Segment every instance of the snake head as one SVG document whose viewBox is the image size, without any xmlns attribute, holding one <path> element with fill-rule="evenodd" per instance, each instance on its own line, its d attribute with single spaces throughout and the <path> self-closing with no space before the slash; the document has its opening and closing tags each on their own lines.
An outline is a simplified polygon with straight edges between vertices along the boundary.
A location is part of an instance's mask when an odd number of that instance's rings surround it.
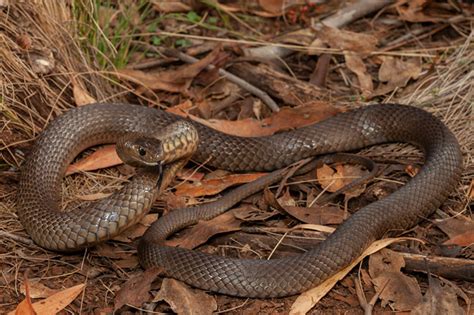
<svg viewBox="0 0 474 315">
<path fill-rule="evenodd" d="M 117 153 L 124 163 L 137 167 L 142 167 L 159 166 L 165 161 L 165 153 L 163 149 L 163 142 L 159 139 L 151 137 L 138 133 L 129 133 L 118 140 L 116 147 Z"/>
</svg>

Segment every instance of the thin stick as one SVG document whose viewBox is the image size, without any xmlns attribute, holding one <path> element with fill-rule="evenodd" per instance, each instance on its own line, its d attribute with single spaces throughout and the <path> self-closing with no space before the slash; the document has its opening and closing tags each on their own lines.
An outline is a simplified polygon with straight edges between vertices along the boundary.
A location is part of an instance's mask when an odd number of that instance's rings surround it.
<svg viewBox="0 0 474 315">
<path fill-rule="evenodd" d="M 273 112 L 279 112 L 279 108 L 275 101 L 265 92 L 240 78 L 230 73 L 223 69 L 219 69 L 218 71 L 220 75 L 221 75 L 230 81 L 236 84 L 245 90 L 261 99 Z M 184 62 L 192 64 L 197 62 L 200 60 L 191 56 L 176 50 L 167 48 L 159 48 L 149 45 L 144 44 L 139 42 L 135 42 L 135 44 L 146 47 L 146 49 L 150 50 L 157 53 L 162 53 L 168 56 L 175 57 L 179 59 Z M 216 68 L 214 65 L 210 64 L 205 69 L 212 70 Z"/>
</svg>

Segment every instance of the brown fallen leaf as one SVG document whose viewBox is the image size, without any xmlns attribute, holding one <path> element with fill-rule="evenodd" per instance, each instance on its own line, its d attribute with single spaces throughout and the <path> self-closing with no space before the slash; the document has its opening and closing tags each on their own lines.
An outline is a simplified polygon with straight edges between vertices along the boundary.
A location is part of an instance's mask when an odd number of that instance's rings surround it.
<svg viewBox="0 0 474 315">
<path fill-rule="evenodd" d="M 411 314 L 416 315 L 432 314 L 433 315 L 462 315 L 466 314 L 463 308 L 459 304 L 456 290 L 450 285 L 441 286 L 441 282 L 438 278 L 431 277 L 429 280 L 429 287 L 424 297 L 422 302 L 421 302 L 413 308 Z M 463 292 L 459 288 L 459 291 Z"/>
<path fill-rule="evenodd" d="M 197 197 L 204 196 L 214 195 L 224 190 L 229 187 L 239 184 L 251 182 L 261 177 L 266 175 L 266 173 L 252 173 L 248 174 L 235 174 L 227 175 L 223 177 L 219 178 L 208 179 L 204 179 L 198 182 L 192 183 L 184 183 L 178 186 L 177 186 L 175 194 L 179 196 Z"/>
<path fill-rule="evenodd" d="M 72 80 L 73 90 L 73 94 L 74 100 L 77 106 L 81 106 L 97 102 L 95 98 L 94 98 L 88 94 L 77 80 L 73 78 Z"/>
<path fill-rule="evenodd" d="M 30 293 L 30 287 L 28 279 L 26 274 L 25 273 L 24 281 L 25 295 L 25 299 L 19 303 L 15 311 L 10 312 L 9 314 L 24 315 L 35 315 L 37 314 L 32 305 Z"/>
<path fill-rule="evenodd" d="M 325 164 L 316 170 L 316 176 L 322 188 L 330 192 L 335 192 L 351 183 L 353 181 L 363 177 L 368 174 L 368 171 L 364 170 L 360 167 L 355 165 L 345 164 L 338 164 L 333 168 Z M 356 197 L 363 193 L 366 185 L 365 184 L 352 188 L 343 194 L 348 198 Z"/>
<path fill-rule="evenodd" d="M 215 60 L 220 51 L 220 46 L 215 46 L 217 47 L 204 58 L 195 63 L 182 66 L 175 70 L 168 70 L 155 73 L 151 72 L 144 72 L 139 70 L 127 69 L 120 69 L 115 73 L 119 78 L 137 83 L 147 89 L 156 90 L 162 90 L 170 92 L 179 92 L 183 93 L 186 92 L 194 78 L 211 63 Z"/>
<path fill-rule="evenodd" d="M 191 228 L 190 231 L 183 236 L 177 239 L 166 241 L 165 245 L 176 247 L 178 246 L 183 248 L 192 249 L 197 247 L 202 244 L 206 243 L 208 239 L 215 235 L 240 230 L 241 221 L 238 221 L 231 210 L 208 221 L 201 221 Z"/>
<path fill-rule="evenodd" d="M 463 216 L 456 216 L 451 218 L 440 220 L 435 221 L 436 226 L 449 236 L 449 240 L 446 241 L 442 244 L 447 245 L 469 246 L 474 244 L 474 221 L 467 217 Z"/>
<path fill-rule="evenodd" d="M 399 14 L 401 20 L 417 23 L 415 22 L 439 22 L 443 20 L 443 18 L 434 17 L 427 15 L 423 12 L 425 7 L 432 1 L 426 0 L 398 0 L 395 7 Z"/>
<path fill-rule="evenodd" d="M 36 280 L 29 280 L 24 282 L 20 287 L 20 292 L 27 296 L 27 295 L 34 299 L 41 298 L 46 298 L 49 296 L 58 292 L 58 290 L 52 289 L 48 287 L 41 283 L 39 279 L 34 279 Z M 28 290 L 28 286 L 29 288 L 29 293 Z"/>
<path fill-rule="evenodd" d="M 216 300 L 211 296 L 200 290 L 191 288 L 183 283 L 173 279 L 164 278 L 160 290 L 153 300 L 155 302 L 164 301 L 169 304 L 174 312 L 178 314 L 191 315 L 211 315 L 217 308 Z"/>
<path fill-rule="evenodd" d="M 344 220 L 345 212 L 339 208 L 331 206 L 319 207 L 298 207 L 293 203 L 287 202 L 290 201 L 288 191 L 280 198 L 276 199 L 274 194 L 270 190 L 266 189 L 264 191 L 264 197 L 266 202 L 281 213 L 287 214 L 299 220 L 304 223 L 317 225 L 334 224 L 339 224 Z"/>
<path fill-rule="evenodd" d="M 390 303 L 392 309 L 399 311 L 410 311 L 422 301 L 421 290 L 416 279 L 405 275 L 400 271 L 405 265 L 404 257 L 393 251 L 385 249 L 369 257 L 369 273 L 382 302 L 383 307 Z"/>
<path fill-rule="evenodd" d="M 132 305 L 136 307 L 141 307 L 143 303 L 149 301 L 151 296 L 150 297 L 149 291 L 150 291 L 152 282 L 161 274 L 163 270 L 162 268 L 153 267 L 148 269 L 136 276 L 131 278 L 125 282 L 115 296 L 114 305 L 114 312 L 121 308 L 123 306 L 127 304 Z"/>
<path fill-rule="evenodd" d="M 317 101 L 295 107 L 284 107 L 277 113 L 275 113 L 271 116 L 260 121 L 249 118 L 235 121 L 219 120 L 216 119 L 206 120 L 185 112 L 192 106 L 192 102 L 185 102 L 180 104 L 178 108 L 174 107 L 167 110 L 183 117 L 187 117 L 209 127 L 231 135 L 247 137 L 254 137 L 271 135 L 277 132 L 310 125 L 339 113 L 339 110 L 326 103 Z"/>
<path fill-rule="evenodd" d="M 383 62 L 379 70 L 379 81 L 388 83 L 384 84 L 380 84 L 374 92 L 372 96 L 376 96 L 383 95 L 396 89 L 397 88 L 405 87 L 410 79 L 417 79 L 421 73 L 421 62 L 420 58 L 412 58 L 405 61 L 400 58 L 390 57 L 392 56 L 382 56 Z"/>
<path fill-rule="evenodd" d="M 274 216 L 279 214 L 281 212 L 275 211 L 264 211 L 256 207 L 249 205 L 245 205 L 243 206 L 238 208 L 234 208 L 233 211 L 235 217 L 240 220 L 248 222 L 263 221 L 264 221 Z"/>
<path fill-rule="evenodd" d="M 332 48 L 334 48 L 355 53 L 360 56 L 363 57 L 376 50 L 376 46 L 379 40 L 374 36 L 363 33 L 358 33 L 327 26 L 323 25 L 321 30 L 317 31 L 317 39 L 321 41 L 326 44 Z"/>
<path fill-rule="evenodd" d="M 451 245 L 466 246 L 470 246 L 474 244 L 474 230 L 472 230 L 467 232 L 459 234 L 451 238 L 447 241 L 444 242 L 443 245 Z"/>
<path fill-rule="evenodd" d="M 84 290 L 85 284 L 80 284 L 75 286 L 65 289 L 54 294 L 45 299 L 39 301 L 32 304 L 33 310 L 38 314 L 55 314 L 61 311 L 67 306 Z M 8 315 L 19 314 L 15 312 L 17 311 L 12 311 Z M 21 314 L 33 314 L 31 313 L 18 313 Z"/>
<path fill-rule="evenodd" d="M 344 55 L 347 67 L 354 73 L 356 74 L 359 82 L 361 92 L 363 96 L 367 97 L 371 96 L 374 90 L 372 78 L 368 72 L 366 67 L 361 57 L 357 54 L 349 51 L 344 51 Z"/>
<path fill-rule="evenodd" d="M 289 214 L 300 221 L 304 223 L 311 224 L 328 225 L 338 224 L 342 223 L 345 217 L 345 211 L 335 206 L 324 206 L 308 207 L 286 206 L 285 209 Z"/>
<path fill-rule="evenodd" d="M 88 156 L 69 166 L 66 171 L 66 175 L 70 175 L 78 172 L 95 170 L 113 166 L 119 165 L 123 163 L 121 159 L 118 156 L 115 149 L 115 145 L 107 145 L 95 151 Z"/>
<path fill-rule="evenodd" d="M 373 242 L 358 258 L 357 258 L 348 266 L 325 281 L 316 287 L 305 292 L 298 296 L 294 303 L 292 305 L 289 314 L 294 315 L 301 315 L 305 314 L 313 308 L 332 288 L 338 281 L 342 279 L 358 264 L 366 257 L 394 243 L 409 240 L 419 240 L 411 238 L 388 238 Z"/>
</svg>

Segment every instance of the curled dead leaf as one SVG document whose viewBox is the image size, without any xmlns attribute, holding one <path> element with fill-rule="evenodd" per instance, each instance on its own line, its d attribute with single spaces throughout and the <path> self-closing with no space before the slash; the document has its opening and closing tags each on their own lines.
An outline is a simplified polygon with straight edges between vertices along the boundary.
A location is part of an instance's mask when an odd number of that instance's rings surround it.
<svg viewBox="0 0 474 315">
<path fill-rule="evenodd" d="M 330 192 L 335 192 L 344 187 L 348 185 L 355 180 L 363 177 L 368 174 L 368 171 L 364 170 L 360 167 L 355 165 L 345 164 L 338 164 L 333 168 L 325 164 L 321 167 L 316 170 L 316 176 L 319 182 L 324 189 Z M 365 185 L 361 185 L 363 186 L 353 188 L 343 193 L 348 198 L 360 196 L 365 189 Z"/>
<path fill-rule="evenodd" d="M 70 175 L 78 172 L 95 170 L 113 166 L 123 164 L 122 160 L 118 156 L 115 149 L 115 145 L 107 145 L 98 149 L 88 156 L 69 166 L 66 171 L 66 175 Z"/>
<path fill-rule="evenodd" d="M 140 308 L 143 303 L 151 299 L 149 292 L 150 291 L 152 282 L 161 274 L 163 270 L 162 268 L 153 267 L 148 269 L 136 276 L 131 278 L 125 282 L 115 296 L 114 307 L 114 311 L 118 310 L 123 306 L 127 304 L 133 305 Z"/>
<path fill-rule="evenodd" d="M 347 67 L 354 73 L 356 74 L 359 82 L 361 92 L 363 96 L 368 97 L 372 94 L 374 89 L 373 85 L 372 78 L 368 72 L 366 67 L 361 57 L 353 52 L 345 51 L 344 55 Z"/>
<path fill-rule="evenodd" d="M 172 246 L 176 247 L 178 246 L 183 248 L 192 249 L 197 247 L 203 244 L 210 238 L 215 235 L 235 231 L 240 230 L 240 226 L 241 222 L 237 220 L 232 211 L 229 211 L 225 213 L 220 215 L 215 218 L 208 221 L 201 221 L 190 229 L 189 233 L 187 233 L 183 236 L 177 239 L 166 241 L 166 246 Z"/>
<path fill-rule="evenodd" d="M 386 84 L 382 84 L 378 86 L 373 95 L 374 96 L 382 95 L 392 91 L 398 88 L 405 87 L 410 79 L 414 79 L 418 78 L 421 73 L 421 62 L 420 58 L 412 58 L 404 61 L 400 58 L 393 57 L 389 56 L 383 56 L 383 62 L 379 70 L 379 80 L 383 82 L 387 82 Z"/>
<path fill-rule="evenodd" d="M 393 309 L 399 311 L 408 311 L 413 309 L 416 305 L 420 303 L 422 299 L 421 290 L 416 278 L 404 275 L 400 270 L 405 264 L 404 258 L 399 254 L 384 248 L 383 250 L 370 256 L 369 261 L 369 273 L 372 278 L 376 291 L 382 301 L 382 306 L 390 304 Z"/>
<path fill-rule="evenodd" d="M 65 289 L 54 294 L 45 299 L 39 301 L 32 304 L 33 309 L 37 313 L 22 313 L 25 314 L 55 314 L 61 311 L 67 306 L 84 290 L 85 284 L 80 284 L 75 286 Z M 8 315 L 18 314 L 17 311 L 12 311 Z M 20 303 L 18 306 L 25 305 Z"/>
<path fill-rule="evenodd" d="M 326 26 L 323 23 L 322 29 L 317 32 L 317 39 L 328 45 L 332 48 L 341 49 L 339 50 L 349 51 L 363 57 L 376 50 L 376 46 L 379 40 L 374 36 L 362 33 L 358 33 L 350 31 L 338 29 L 338 28 Z"/>
<path fill-rule="evenodd" d="M 217 308 L 216 300 L 211 296 L 200 290 L 191 288 L 183 283 L 173 279 L 164 278 L 160 290 L 153 300 L 155 302 L 164 300 L 169 304 L 174 312 L 178 314 L 197 315 L 211 315 Z"/>
<path fill-rule="evenodd" d="M 96 99 L 91 96 L 90 95 L 76 80 L 72 80 L 73 88 L 73 95 L 75 102 L 77 106 L 81 106 L 97 102 Z"/>
</svg>

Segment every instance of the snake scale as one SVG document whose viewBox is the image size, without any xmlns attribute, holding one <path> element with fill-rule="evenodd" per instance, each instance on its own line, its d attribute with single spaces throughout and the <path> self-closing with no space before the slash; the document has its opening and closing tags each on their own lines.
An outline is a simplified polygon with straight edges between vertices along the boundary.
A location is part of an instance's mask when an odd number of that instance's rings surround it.
<svg viewBox="0 0 474 315">
<path fill-rule="evenodd" d="M 160 245 L 160 233 L 153 225 L 139 244 L 139 257 L 144 267 L 163 266 L 167 275 L 186 282 L 196 287 L 231 295 L 247 297 L 278 297 L 292 295 L 311 288 L 346 266 L 372 242 L 382 237 L 389 231 L 404 231 L 430 215 L 444 201 L 457 185 L 462 171 L 462 156 L 456 138 L 440 120 L 424 110 L 410 106 L 393 104 L 377 104 L 342 113 L 313 125 L 266 137 L 244 138 L 227 135 L 193 122 L 201 140 L 192 160 L 214 167 L 234 171 L 269 171 L 281 168 L 307 157 L 328 153 L 353 150 L 386 142 L 410 142 L 425 151 L 425 162 L 418 174 L 405 185 L 387 197 L 363 207 L 342 224 L 323 242 L 303 254 L 285 258 L 266 260 L 234 259 Z M 94 145 L 113 143 L 128 132 L 155 133 L 181 118 L 159 110 L 131 104 L 95 104 L 73 109 L 56 118 L 40 135 L 22 167 L 18 196 L 17 213 L 24 227 L 38 245 L 54 251 L 73 251 L 89 246 L 118 234 L 124 229 L 134 224 L 148 211 L 158 194 L 156 173 L 139 172 L 120 190 L 88 207 L 67 212 L 60 212 L 61 188 L 62 178 L 68 164 L 83 150 Z M 173 230 L 186 219 L 198 215 L 182 211 L 164 220 L 168 230 Z M 198 209 L 200 215 L 209 210 L 205 205 Z"/>
</svg>

